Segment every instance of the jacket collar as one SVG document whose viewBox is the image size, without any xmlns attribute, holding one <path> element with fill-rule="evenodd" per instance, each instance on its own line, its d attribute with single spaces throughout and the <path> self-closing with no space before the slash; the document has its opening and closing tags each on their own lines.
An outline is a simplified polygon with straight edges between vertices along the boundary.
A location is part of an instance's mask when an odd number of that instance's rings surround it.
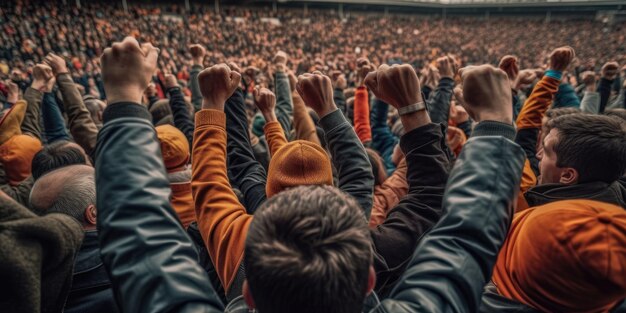
<svg viewBox="0 0 626 313">
<path fill-rule="evenodd" d="M 529 207 L 539 206 L 550 203 L 555 201 L 577 199 L 587 199 L 610 203 L 626 208 L 626 178 L 623 178 L 618 181 L 609 184 L 602 182 L 593 182 L 573 185 L 553 184 L 548 184 L 536 186 L 528 190 L 524 196 L 528 203 Z"/>
<path fill-rule="evenodd" d="M 97 230 L 92 230 L 90 231 L 85 231 L 83 240 L 82 244 L 75 261 L 74 273 L 77 274 L 91 270 L 98 267 L 102 265 L 102 261 L 100 257 L 99 249 L 98 234 Z"/>
</svg>

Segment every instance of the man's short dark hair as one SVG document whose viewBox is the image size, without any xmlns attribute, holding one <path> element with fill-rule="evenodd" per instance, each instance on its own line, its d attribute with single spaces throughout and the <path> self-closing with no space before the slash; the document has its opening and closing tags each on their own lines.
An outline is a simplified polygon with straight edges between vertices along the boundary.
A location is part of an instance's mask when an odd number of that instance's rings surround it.
<svg viewBox="0 0 626 313">
<path fill-rule="evenodd" d="M 598 181 L 609 183 L 613 182 L 622 177 L 626 169 L 626 122 L 618 117 L 586 114 L 573 114 L 558 117 L 550 121 L 549 128 L 558 130 L 558 138 L 554 148 L 557 158 L 557 167 L 570 167 L 576 169 L 579 175 L 579 183 Z"/>
<path fill-rule="evenodd" d="M 367 290 L 369 271 L 372 261 L 371 241 L 365 217 L 356 201 L 341 191 L 331 186 L 300 186 L 282 192 L 269 199 L 256 213 L 249 230 L 246 242 L 244 264 L 250 291 L 259 312 L 285 313 L 290 312 L 360 312 Z"/>
<path fill-rule="evenodd" d="M 47 173 L 58 168 L 70 165 L 81 164 L 85 164 L 87 163 L 83 152 L 68 141 L 62 140 L 45 146 L 37 153 L 35 155 L 32 160 L 32 175 L 35 180 Z"/>
<path fill-rule="evenodd" d="M 626 121 L 626 109 L 619 108 L 613 109 L 607 110 L 603 113 L 608 116 L 613 116 L 618 117 L 625 121 Z"/>
</svg>

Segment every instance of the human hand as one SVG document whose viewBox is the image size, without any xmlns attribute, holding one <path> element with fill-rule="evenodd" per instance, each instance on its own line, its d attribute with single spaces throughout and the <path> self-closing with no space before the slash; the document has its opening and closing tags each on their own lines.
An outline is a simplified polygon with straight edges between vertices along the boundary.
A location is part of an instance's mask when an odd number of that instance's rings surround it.
<svg viewBox="0 0 626 313">
<path fill-rule="evenodd" d="M 51 67 L 52 70 L 55 77 L 61 74 L 68 73 L 69 73 L 65 60 L 61 57 L 52 53 L 49 53 L 45 58 L 43 62 L 47 65 Z"/>
<path fill-rule="evenodd" d="M 348 87 L 347 86 L 347 82 L 344 74 L 339 71 L 333 71 L 329 74 L 331 75 L 332 84 L 334 89 L 339 89 L 343 90 Z"/>
<path fill-rule="evenodd" d="M 592 71 L 587 71 L 582 73 L 582 79 L 585 86 L 586 91 L 595 91 L 596 87 L 596 73 Z"/>
<path fill-rule="evenodd" d="M 136 39 L 132 37 L 127 37 L 121 42 L 116 42 L 110 47 L 105 49 L 101 58 L 103 82 L 108 102 L 112 104 L 119 102 L 127 102 L 140 103 L 143 94 L 151 80 L 153 74 L 156 68 L 159 51 L 159 49 L 154 47 L 149 43 L 145 43 L 140 46 Z"/>
<path fill-rule="evenodd" d="M 451 105 L 449 115 L 451 120 L 457 125 L 461 124 L 469 120 L 469 115 L 465 109 L 462 105 Z"/>
<path fill-rule="evenodd" d="M 569 65 L 575 57 L 575 52 L 573 48 L 568 46 L 564 46 L 556 49 L 551 52 L 550 57 L 549 65 L 549 69 L 561 72 L 565 71 Z"/>
<path fill-rule="evenodd" d="M 203 65 L 204 58 L 206 54 L 206 50 L 202 45 L 198 44 L 191 44 L 193 45 L 189 46 L 189 50 L 192 56 L 192 64 L 195 65 Z"/>
<path fill-rule="evenodd" d="M 7 80 L 3 83 L 7 86 L 8 90 L 8 93 L 6 101 L 9 103 L 15 104 L 18 100 L 19 94 L 19 89 L 17 84 L 10 80 Z"/>
<path fill-rule="evenodd" d="M 357 59 L 357 87 L 364 86 L 364 80 L 368 73 L 374 71 L 375 69 L 374 67 L 367 58 L 361 58 Z"/>
<path fill-rule="evenodd" d="M 286 66 L 287 64 L 288 58 L 287 54 L 283 51 L 278 51 L 274 57 L 273 61 L 277 72 L 282 72 L 286 70 Z"/>
<path fill-rule="evenodd" d="M 292 93 L 296 90 L 297 80 L 298 82 L 297 78 L 294 73 L 290 71 L 288 75 L 290 84 L 290 88 Z"/>
<path fill-rule="evenodd" d="M 265 88 L 261 88 L 257 87 L 254 91 L 254 97 L 256 106 L 257 106 L 267 122 L 277 121 L 277 118 L 275 114 L 276 100 L 276 96 L 269 89 Z"/>
<path fill-rule="evenodd" d="M 464 106 L 467 112 L 475 121 L 479 122 L 488 120 L 501 122 L 508 124 L 512 124 L 512 101 L 511 90 L 506 73 L 501 70 L 489 65 L 482 65 L 478 66 L 471 66 L 461 69 L 461 76 L 463 83 L 463 97 L 465 102 Z"/>
<path fill-rule="evenodd" d="M 233 95 L 241 80 L 241 74 L 235 71 L 233 71 L 225 64 L 219 64 L 205 69 L 199 73 L 198 78 L 201 93 L 203 97 L 202 109 L 211 109 L 223 111 L 226 100 Z"/>
<path fill-rule="evenodd" d="M 166 89 L 169 89 L 175 87 L 179 87 L 177 77 L 170 73 L 167 74 L 165 74 L 164 83 Z"/>
<path fill-rule="evenodd" d="M 604 64 L 601 70 L 601 74 L 602 78 L 609 80 L 614 80 L 617 76 L 619 72 L 619 65 L 617 62 L 611 61 L 613 62 L 608 62 Z"/>
<path fill-rule="evenodd" d="M 451 56 L 443 56 L 445 57 L 441 57 L 436 60 L 436 66 L 439 72 L 441 78 L 448 77 L 446 78 L 454 79 L 454 75 L 455 76 L 457 71 L 455 61 Z"/>
<path fill-rule="evenodd" d="M 33 81 L 31 85 L 31 88 L 38 90 L 42 92 L 51 92 L 55 82 L 54 75 L 51 68 L 47 65 L 43 64 L 38 64 L 32 69 L 33 77 Z"/>
<path fill-rule="evenodd" d="M 537 75 L 534 70 L 530 69 L 524 69 L 526 70 L 521 70 L 517 76 L 514 87 L 515 90 L 520 90 L 520 89 L 533 83 L 533 82 L 537 77 Z"/>
<path fill-rule="evenodd" d="M 519 72 L 519 69 L 517 64 L 518 60 L 516 56 L 510 55 L 506 55 L 501 59 L 498 67 L 506 73 L 510 83 L 511 87 L 512 88 L 516 89 L 516 83 Z"/>
<path fill-rule="evenodd" d="M 320 71 L 316 71 L 311 74 L 307 73 L 299 76 L 298 81 L 296 85 L 296 89 L 304 101 L 306 105 L 312 108 L 317 114 L 321 118 L 334 111 L 338 108 L 337 107 L 333 99 L 333 90 L 331 81 L 329 77 L 324 75 Z"/>
<path fill-rule="evenodd" d="M 152 82 L 150 82 L 144 92 L 144 96 L 147 98 L 158 95 L 157 94 L 157 92 L 155 84 Z"/>
</svg>

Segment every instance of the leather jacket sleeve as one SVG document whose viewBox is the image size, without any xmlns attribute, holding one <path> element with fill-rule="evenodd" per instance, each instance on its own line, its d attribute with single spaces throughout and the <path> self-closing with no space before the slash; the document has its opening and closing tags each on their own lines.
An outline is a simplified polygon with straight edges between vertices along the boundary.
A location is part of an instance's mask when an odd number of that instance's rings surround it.
<svg viewBox="0 0 626 313">
<path fill-rule="evenodd" d="M 392 292 L 390 299 L 385 300 L 373 312 L 476 312 L 479 306 L 483 288 L 490 278 L 500 248 L 506 237 L 512 216 L 515 196 L 518 191 L 524 158 L 524 151 L 512 140 L 515 130 L 510 126 L 499 126 L 504 136 L 495 136 L 498 126 L 484 127 L 477 125 L 473 136 L 465 145 L 450 174 L 443 201 L 444 215 L 437 225 L 421 241 L 414 253 L 413 258 L 401 281 Z"/>
<path fill-rule="evenodd" d="M 206 273 L 197 262 L 198 256 L 193 244 L 182 228 L 169 201 L 171 191 L 161 156 L 160 145 L 151 122 L 151 115 L 144 106 L 132 103 L 119 103 L 108 106 L 104 114 L 104 126 L 99 134 L 96 148 L 97 222 L 102 259 L 110 276 L 118 304 L 124 312 L 222 312 L 223 306 L 213 289 Z"/>
</svg>

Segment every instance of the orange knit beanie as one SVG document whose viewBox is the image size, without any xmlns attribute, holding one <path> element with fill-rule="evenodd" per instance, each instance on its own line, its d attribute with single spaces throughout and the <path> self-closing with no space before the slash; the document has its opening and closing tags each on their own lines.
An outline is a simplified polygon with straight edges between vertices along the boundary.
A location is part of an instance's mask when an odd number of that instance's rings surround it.
<svg viewBox="0 0 626 313">
<path fill-rule="evenodd" d="M 333 180 L 331 162 L 325 150 L 318 145 L 305 140 L 298 140 L 289 143 L 279 149 L 271 159 L 269 166 L 266 189 L 267 197 L 271 197 L 276 194 L 289 188 L 304 185 L 333 185 Z"/>
<path fill-rule="evenodd" d="M 157 136 L 161 144 L 161 151 L 165 166 L 168 172 L 175 171 L 184 167 L 189 162 L 190 156 L 190 151 L 188 141 L 182 132 L 175 127 L 167 124 L 166 125 L 162 125 L 155 127 Z"/>
<path fill-rule="evenodd" d="M 12 137 L 5 142 L 0 147 L 0 160 L 3 164 L 10 184 L 14 186 L 17 185 L 31 175 L 31 168 L 32 160 L 36 153 L 40 151 L 42 147 L 41 142 L 32 136 L 19 134 Z"/>
</svg>

